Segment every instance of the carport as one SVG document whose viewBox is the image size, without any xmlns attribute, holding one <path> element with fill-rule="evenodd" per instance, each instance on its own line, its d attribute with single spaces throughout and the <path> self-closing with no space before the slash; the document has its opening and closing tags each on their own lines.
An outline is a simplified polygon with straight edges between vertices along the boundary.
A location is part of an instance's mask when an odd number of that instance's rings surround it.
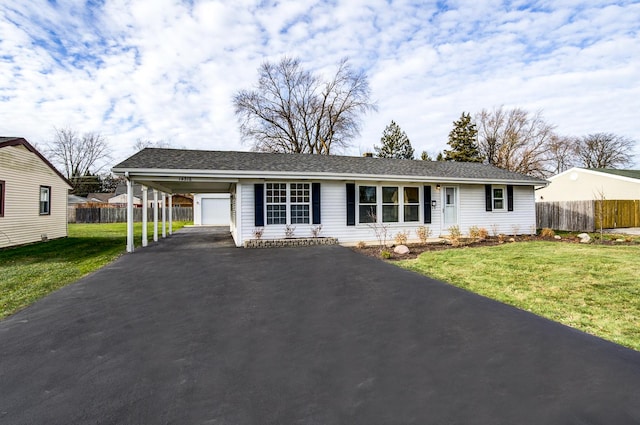
<svg viewBox="0 0 640 425">
<path fill-rule="evenodd" d="M 199 193 L 232 194 L 237 180 L 231 177 L 214 177 L 201 174 L 194 174 L 192 170 L 139 169 L 134 172 L 129 170 L 125 171 L 115 167 L 113 170 L 114 174 L 124 176 L 127 181 L 127 252 L 134 252 L 133 189 L 133 183 L 142 185 L 143 207 L 142 220 L 142 247 L 148 246 L 147 219 L 150 191 L 153 202 L 153 242 L 159 239 L 158 228 L 161 223 L 162 238 L 166 237 L 168 223 L 168 234 L 172 235 L 172 195 L 178 193 Z M 159 211 L 158 205 L 159 201 L 161 206 Z"/>
</svg>

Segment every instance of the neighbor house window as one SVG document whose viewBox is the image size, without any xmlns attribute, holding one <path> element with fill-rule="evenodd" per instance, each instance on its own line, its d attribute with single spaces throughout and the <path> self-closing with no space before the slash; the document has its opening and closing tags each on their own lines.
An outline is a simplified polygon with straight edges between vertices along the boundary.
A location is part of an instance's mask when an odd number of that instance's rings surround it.
<svg viewBox="0 0 640 425">
<path fill-rule="evenodd" d="M 382 187 L 382 208 L 383 212 L 382 219 L 383 222 L 399 222 L 399 201 L 398 196 L 399 192 L 398 187 Z"/>
<path fill-rule="evenodd" d="M 50 203 L 51 187 L 47 186 L 40 186 L 40 194 L 39 211 L 40 215 L 50 215 Z"/>
<path fill-rule="evenodd" d="M 310 183 L 290 183 L 290 200 L 291 220 L 291 224 L 306 224 L 310 223 Z"/>
<path fill-rule="evenodd" d="M 267 224 L 287 224 L 286 222 L 287 196 L 286 183 L 266 183 L 266 208 Z"/>
<path fill-rule="evenodd" d="M 506 191 L 504 187 L 498 186 L 492 186 L 492 200 L 493 210 L 505 210 L 505 193 Z"/>
<path fill-rule="evenodd" d="M 419 221 L 419 211 L 420 207 L 419 200 L 419 187 L 404 187 L 404 198 L 403 203 L 404 211 L 404 222 L 415 222 Z"/>
<path fill-rule="evenodd" d="M 377 215 L 377 190 L 376 186 L 359 186 L 359 223 L 371 223 L 376 221 Z"/>
<path fill-rule="evenodd" d="M 5 189 L 5 181 L 0 180 L 0 217 L 3 217 L 4 215 L 4 209 Z"/>
</svg>

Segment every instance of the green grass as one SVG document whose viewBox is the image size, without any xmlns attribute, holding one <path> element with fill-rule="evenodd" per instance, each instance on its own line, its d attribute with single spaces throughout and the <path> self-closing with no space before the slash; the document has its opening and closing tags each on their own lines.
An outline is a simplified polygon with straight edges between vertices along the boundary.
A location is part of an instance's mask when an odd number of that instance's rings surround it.
<svg viewBox="0 0 640 425">
<path fill-rule="evenodd" d="M 622 246 L 586 245 L 552 242 L 522 242 L 490 247 L 455 249 L 424 253 L 414 260 L 397 261 L 400 266 L 435 278 L 469 290 L 634 349 L 640 351 L 640 246 Z"/>
<path fill-rule="evenodd" d="M 113 261 L 126 251 L 126 223 L 116 223 L 114 224 L 69 224 L 69 237 L 46 242 L 0 250 L 0 318 L 5 317 L 29 305 L 53 291 L 73 282 Z M 137 247 L 141 244 L 142 223 L 135 223 L 134 230 Z M 184 222 L 173 222 L 174 232 L 189 223 Z M 152 239 L 153 223 L 149 223 L 148 238 Z"/>
</svg>

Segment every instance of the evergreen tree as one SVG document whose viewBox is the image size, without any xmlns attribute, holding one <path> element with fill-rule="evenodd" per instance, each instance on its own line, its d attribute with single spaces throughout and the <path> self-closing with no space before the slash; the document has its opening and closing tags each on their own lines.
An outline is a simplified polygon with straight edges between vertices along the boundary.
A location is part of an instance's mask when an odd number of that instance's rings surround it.
<svg viewBox="0 0 640 425">
<path fill-rule="evenodd" d="M 477 138 L 478 132 L 475 123 L 472 122 L 470 114 L 463 112 L 460 119 L 454 122 L 454 127 L 449 134 L 449 140 L 447 144 L 451 147 L 451 150 L 444 150 L 444 160 L 448 161 L 467 162 L 482 162 L 483 159 L 480 153 Z"/>
<path fill-rule="evenodd" d="M 436 161 L 445 161 L 445 160 L 444 156 L 442 152 L 439 152 L 437 156 Z"/>
<path fill-rule="evenodd" d="M 431 161 L 433 160 L 426 151 L 422 151 L 421 158 L 421 160 L 426 161 Z"/>
<path fill-rule="evenodd" d="M 413 159 L 414 155 L 414 151 L 405 132 L 392 120 L 390 124 L 385 129 L 381 141 L 381 147 L 375 146 L 376 156 L 382 158 Z"/>
</svg>

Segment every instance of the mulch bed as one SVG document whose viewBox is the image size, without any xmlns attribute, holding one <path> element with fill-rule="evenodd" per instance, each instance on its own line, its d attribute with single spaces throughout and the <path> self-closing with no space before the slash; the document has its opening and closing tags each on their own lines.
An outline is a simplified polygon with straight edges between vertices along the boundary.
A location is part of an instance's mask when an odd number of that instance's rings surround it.
<svg viewBox="0 0 640 425">
<path fill-rule="evenodd" d="M 476 241 L 463 241 L 459 246 L 454 246 L 449 243 L 433 244 L 421 245 L 423 244 L 407 244 L 411 252 L 404 255 L 400 255 L 393 252 L 394 244 L 387 249 L 391 253 L 390 261 L 397 260 L 415 259 L 422 253 L 430 251 L 440 251 L 450 249 L 456 249 L 471 248 L 493 246 L 512 243 L 530 241 L 545 241 L 563 243 L 579 243 L 580 239 L 574 236 L 563 236 L 562 239 L 556 239 L 552 237 L 532 236 L 518 236 L 514 237 L 503 237 L 505 238 L 491 237 Z M 599 245 L 637 245 L 639 241 L 626 237 L 624 242 L 613 239 L 594 240 L 593 238 L 591 243 L 595 243 Z M 353 250 L 362 254 L 377 258 L 381 258 L 379 247 L 370 245 L 363 248 L 352 247 Z"/>
</svg>

